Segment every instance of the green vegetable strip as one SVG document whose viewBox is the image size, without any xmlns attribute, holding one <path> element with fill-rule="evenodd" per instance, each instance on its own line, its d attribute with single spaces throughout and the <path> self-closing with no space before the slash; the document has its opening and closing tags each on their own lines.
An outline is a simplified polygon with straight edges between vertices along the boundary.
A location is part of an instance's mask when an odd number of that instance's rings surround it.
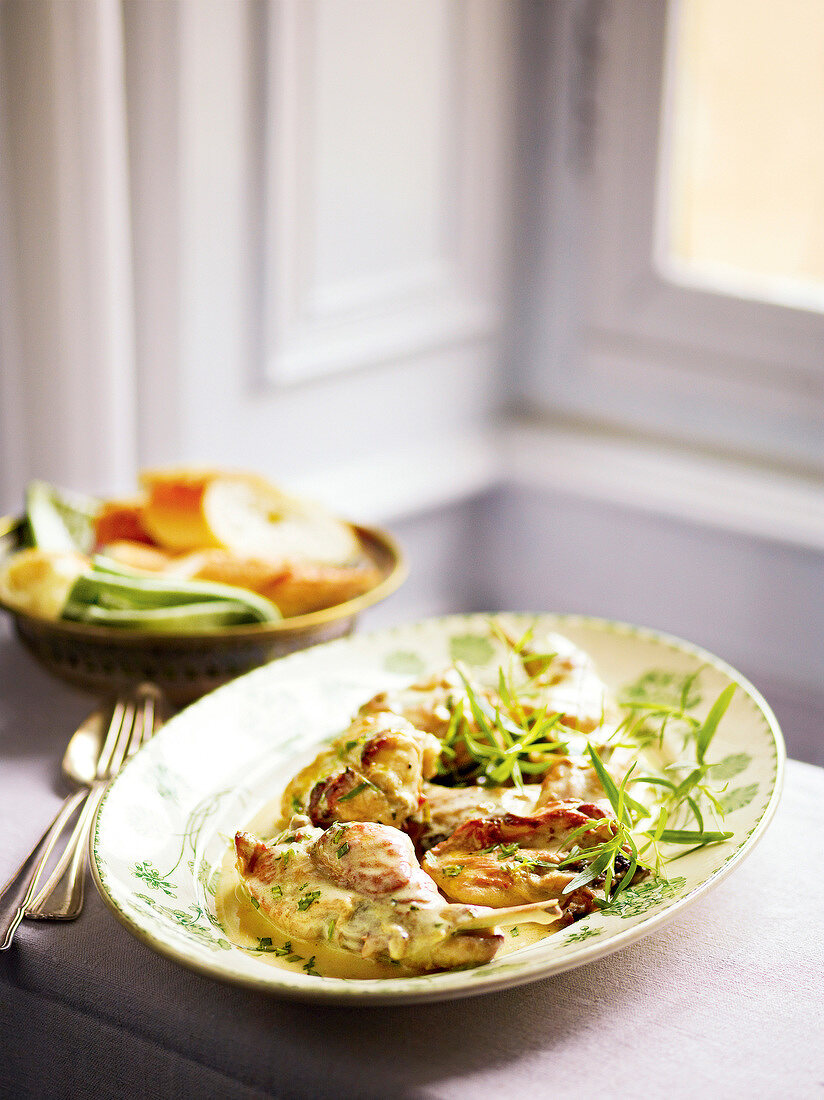
<svg viewBox="0 0 824 1100">
<path fill-rule="evenodd" d="M 85 621 L 101 621 L 99 616 L 88 614 L 91 607 L 113 612 L 123 612 L 122 625 L 138 626 L 144 618 L 149 629 L 164 616 L 146 617 L 149 611 L 178 609 L 178 622 L 184 623 L 186 606 L 213 604 L 212 613 L 219 617 L 221 605 L 225 605 L 226 623 L 277 621 L 281 616 L 272 602 L 237 587 L 202 582 L 117 574 L 94 567 L 78 577 L 70 592 L 62 614 L 64 618 Z M 206 613 L 200 609 L 194 616 L 201 621 Z M 113 617 L 112 624 L 121 621 Z"/>
<path fill-rule="evenodd" d="M 26 515 L 32 545 L 47 551 L 77 551 L 88 554 L 94 543 L 94 519 L 100 508 L 100 503 L 92 498 L 59 490 L 43 481 L 31 481 L 26 490 Z"/>
<path fill-rule="evenodd" d="M 165 632 L 173 633 L 216 629 L 227 626 L 247 624 L 258 620 L 252 617 L 248 605 L 228 600 L 213 600 L 206 602 L 156 608 L 130 609 L 114 609 L 91 604 L 67 604 L 63 612 L 64 619 L 102 626 L 140 631 Z"/>
</svg>

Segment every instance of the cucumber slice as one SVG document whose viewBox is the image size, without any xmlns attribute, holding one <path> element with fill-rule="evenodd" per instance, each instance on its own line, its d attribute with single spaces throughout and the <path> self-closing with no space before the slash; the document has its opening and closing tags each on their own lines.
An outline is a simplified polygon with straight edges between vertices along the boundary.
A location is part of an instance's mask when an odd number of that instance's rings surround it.
<svg viewBox="0 0 824 1100">
<path fill-rule="evenodd" d="M 222 628 L 228 626 L 246 624 L 257 621 L 250 613 L 249 607 L 243 603 L 227 600 L 219 601 L 214 600 L 200 603 L 191 603 L 187 605 L 134 610 L 109 608 L 91 604 L 68 604 L 63 613 L 64 618 L 97 625 L 126 629 L 132 631 L 145 631 L 169 633 L 181 633 Z"/>
<path fill-rule="evenodd" d="M 87 496 L 59 489 L 43 481 L 32 481 L 26 488 L 26 509 L 31 545 L 44 550 L 61 552 L 75 550 L 86 554 L 92 551 L 95 542 L 94 521 L 100 507 L 99 501 Z"/>
<path fill-rule="evenodd" d="M 62 613 L 64 618 L 92 622 L 88 609 L 93 608 L 125 614 L 111 623 L 122 621 L 122 625 L 138 625 L 129 621 L 129 616 L 138 618 L 156 610 L 179 610 L 198 605 L 210 604 L 218 618 L 222 605 L 228 605 L 229 622 L 272 622 L 281 619 L 280 612 L 272 602 L 247 590 L 211 582 L 149 577 L 121 567 L 105 559 L 95 558 L 93 567 L 81 574 L 72 586 Z M 243 609 L 243 619 L 238 619 L 239 609 Z M 196 618 L 202 619 L 203 613 L 198 611 Z"/>
</svg>

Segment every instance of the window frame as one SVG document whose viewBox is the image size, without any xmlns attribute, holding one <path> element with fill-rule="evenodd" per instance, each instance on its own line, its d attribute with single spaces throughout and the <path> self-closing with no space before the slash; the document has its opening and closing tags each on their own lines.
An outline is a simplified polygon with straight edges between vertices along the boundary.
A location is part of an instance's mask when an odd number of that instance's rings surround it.
<svg viewBox="0 0 824 1100">
<path fill-rule="evenodd" d="M 550 412 L 772 460 L 819 471 L 824 468 L 824 314 L 755 300 L 680 282 L 661 268 L 656 230 L 662 205 L 662 113 L 667 102 L 666 57 L 678 0 L 653 5 L 643 0 L 584 0 L 580 4 L 551 6 L 547 41 L 549 77 L 544 96 L 547 130 L 541 173 L 549 181 L 548 200 L 533 214 L 541 219 L 542 251 L 525 320 L 529 333 L 525 378 L 526 399 Z"/>
</svg>

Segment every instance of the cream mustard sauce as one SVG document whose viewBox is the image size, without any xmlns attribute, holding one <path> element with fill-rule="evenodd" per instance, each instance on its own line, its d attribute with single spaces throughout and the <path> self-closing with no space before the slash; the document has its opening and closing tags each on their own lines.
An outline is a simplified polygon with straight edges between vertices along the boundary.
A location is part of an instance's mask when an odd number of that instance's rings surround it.
<svg viewBox="0 0 824 1100">
<path fill-rule="evenodd" d="M 312 941 L 286 935 L 262 912 L 255 908 L 237 870 L 234 845 L 229 844 L 222 861 L 215 897 L 215 911 L 228 940 L 236 946 L 271 966 L 297 973 L 303 972 L 328 977 L 361 980 L 376 980 L 413 977 L 420 973 L 395 963 L 368 958 L 321 941 Z M 553 930 L 541 925 L 523 923 L 513 928 L 504 929 L 504 940 L 495 958 L 505 956 L 545 938 Z M 269 838 L 277 832 L 280 820 L 280 797 L 264 805 L 245 826 L 247 830 L 262 838 Z"/>
<path fill-rule="evenodd" d="M 284 935 L 268 917 L 254 907 L 237 871 L 234 845 L 230 843 L 223 858 L 215 898 L 216 914 L 230 942 L 272 966 L 298 973 L 314 971 L 323 976 L 353 979 L 379 979 L 410 975 L 402 966 L 366 959 L 323 942 L 309 941 Z M 281 823 L 280 809 L 281 797 L 277 797 L 264 805 L 244 827 L 250 832 L 265 839 L 276 834 Z M 267 949 L 260 950 L 261 940 Z"/>
</svg>

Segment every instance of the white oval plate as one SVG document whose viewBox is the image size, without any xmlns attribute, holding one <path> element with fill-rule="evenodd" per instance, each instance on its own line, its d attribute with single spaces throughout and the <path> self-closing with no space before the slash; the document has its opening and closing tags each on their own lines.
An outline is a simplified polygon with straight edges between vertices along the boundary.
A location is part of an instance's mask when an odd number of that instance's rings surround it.
<svg viewBox="0 0 824 1100">
<path fill-rule="evenodd" d="M 725 778 L 726 829 L 734 831 L 733 840 L 691 852 L 669 867 L 666 880 L 647 880 L 623 893 L 612 911 L 597 912 L 531 946 L 474 969 L 395 979 L 358 980 L 323 977 L 280 969 L 228 943 L 213 911 L 216 875 L 234 832 L 276 795 L 296 769 L 294 760 L 312 758 L 318 745 L 344 729 L 359 705 L 376 692 L 412 682 L 461 658 L 466 664 L 495 667 L 501 657 L 489 632 L 490 615 L 450 616 L 329 643 L 273 662 L 212 693 L 176 716 L 129 762 L 112 785 L 98 813 L 93 839 L 93 873 L 104 900 L 132 933 L 160 953 L 209 976 L 297 999 L 349 1003 L 429 1001 L 468 996 L 525 983 L 587 963 L 625 946 L 666 923 L 721 880 L 745 857 L 766 829 L 780 796 L 785 750 L 778 723 L 760 694 L 729 665 L 691 644 L 648 630 L 598 619 L 544 614 L 503 616 L 511 626 L 563 633 L 592 656 L 602 677 L 613 690 L 650 685 L 659 693 L 698 669 L 696 715 L 701 716 L 730 681 L 739 688 L 712 744 L 709 759 L 722 763 L 717 776 Z"/>
</svg>

